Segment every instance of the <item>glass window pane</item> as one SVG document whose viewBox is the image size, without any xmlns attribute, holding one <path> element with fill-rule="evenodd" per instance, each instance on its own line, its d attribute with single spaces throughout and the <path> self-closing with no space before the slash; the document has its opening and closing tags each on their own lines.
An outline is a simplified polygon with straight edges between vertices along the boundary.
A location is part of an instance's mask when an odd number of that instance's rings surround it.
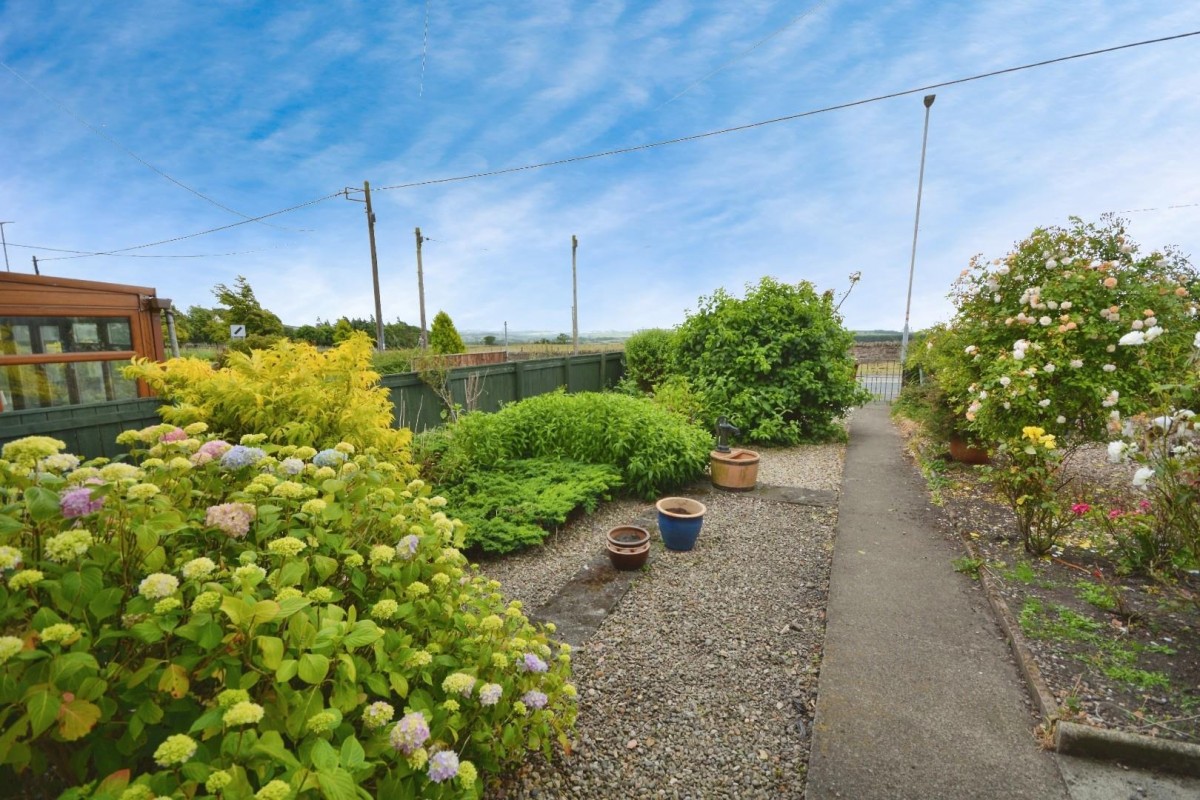
<svg viewBox="0 0 1200 800">
<path fill-rule="evenodd" d="M 110 378 L 109 384 L 111 388 L 110 399 L 115 400 L 127 400 L 136 399 L 138 395 L 138 389 L 136 380 L 126 379 L 121 373 L 122 368 L 128 362 L 120 361 L 116 362 L 104 362 L 109 372 Z"/>
<path fill-rule="evenodd" d="M 0 317 L 0 354 L 16 355 L 27 354 L 120 351 L 132 351 L 131 318 L 124 317 Z"/>
<path fill-rule="evenodd" d="M 113 320 L 107 324 L 108 339 L 111 349 L 132 349 L 131 329 L 129 319 Z"/>
<path fill-rule="evenodd" d="M 69 386 L 67 380 L 66 365 L 19 365 L 0 368 L 0 411 L 9 411 L 40 408 L 70 403 Z"/>
<path fill-rule="evenodd" d="M 56 325 L 40 325 L 39 330 L 41 341 L 41 347 L 40 352 L 45 353 L 60 353 L 64 352 L 61 328 Z"/>
<path fill-rule="evenodd" d="M 109 399 L 105 384 L 103 362 L 75 362 L 70 365 L 74 373 L 77 390 L 77 403 L 84 404 L 103 402 Z"/>
</svg>

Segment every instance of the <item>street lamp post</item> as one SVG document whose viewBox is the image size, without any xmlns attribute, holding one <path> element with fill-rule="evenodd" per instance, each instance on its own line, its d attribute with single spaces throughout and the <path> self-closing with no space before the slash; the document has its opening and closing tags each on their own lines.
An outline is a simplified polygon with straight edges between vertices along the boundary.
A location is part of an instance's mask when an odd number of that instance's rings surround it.
<svg viewBox="0 0 1200 800">
<path fill-rule="evenodd" d="M 12 221 L 0 221 L 0 242 L 2 242 L 6 269 L 6 271 L 11 271 L 9 264 L 6 239 L 4 235 L 4 225 L 9 224 L 13 224 Z"/>
<path fill-rule="evenodd" d="M 918 236 L 924 171 L 930 114 L 930 109 L 934 102 L 936 95 L 932 94 L 924 96 L 925 117 L 921 155 L 915 219 L 906 304 L 905 316 L 900 355 L 901 370 L 905 362 L 909 337 L 909 331 L 912 289 L 915 267 L 915 260 Z"/>
</svg>

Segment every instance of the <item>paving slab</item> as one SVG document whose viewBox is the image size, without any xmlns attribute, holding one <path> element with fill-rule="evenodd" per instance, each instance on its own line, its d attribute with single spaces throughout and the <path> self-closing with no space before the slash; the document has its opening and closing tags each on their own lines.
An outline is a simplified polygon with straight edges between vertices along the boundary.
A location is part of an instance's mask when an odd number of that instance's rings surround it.
<svg viewBox="0 0 1200 800">
<path fill-rule="evenodd" d="M 845 463 L 828 602 L 826 635 L 806 794 L 807 798 L 892 799 L 1024 798 L 1047 800 L 1069 796 L 1052 754 L 1040 749 L 1032 734 L 1035 723 L 1022 682 L 984 602 L 968 578 L 953 571 L 954 545 L 938 531 L 937 516 L 918 473 L 907 462 L 885 404 L 873 404 L 855 412 Z"/>
</svg>

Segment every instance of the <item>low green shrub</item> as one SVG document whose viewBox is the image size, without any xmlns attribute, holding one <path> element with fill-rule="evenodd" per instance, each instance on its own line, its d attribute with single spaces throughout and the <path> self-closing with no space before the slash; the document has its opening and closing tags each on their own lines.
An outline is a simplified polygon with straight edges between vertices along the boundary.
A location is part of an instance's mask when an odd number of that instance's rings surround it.
<svg viewBox="0 0 1200 800">
<path fill-rule="evenodd" d="M 621 473 L 612 466 L 542 458 L 506 462 L 498 466 L 468 473 L 461 482 L 447 488 L 446 495 L 466 529 L 465 543 L 492 552 L 503 553 L 542 543 L 548 534 L 548 528 L 562 526 L 577 508 L 592 513 L 601 499 L 609 499 L 611 490 L 621 485 Z"/>
<path fill-rule="evenodd" d="M 434 482 L 453 484 L 464 479 L 469 472 L 496 466 L 512 460 L 536 457 L 558 458 L 587 463 L 612 465 L 620 471 L 625 488 L 648 499 L 703 475 L 713 442 L 709 433 L 648 400 L 616 394 L 582 393 L 567 395 L 560 391 L 531 398 L 505 407 L 494 414 L 467 414 L 446 430 L 447 441 L 437 443 L 439 453 L 428 474 Z"/>
<path fill-rule="evenodd" d="M 163 424 L 119 437 L 134 450 L 131 463 L 80 462 L 52 438 L 31 437 L 4 445 L 0 458 L 0 781 L 6 796 L 148 800 L 153 797 L 218 797 L 227 800 L 479 797 L 483 776 L 520 762 L 530 750 L 550 755 L 555 741 L 566 746 L 575 715 L 567 648 L 546 638 L 553 626 L 536 627 L 460 554 L 463 525 L 445 515 L 446 501 L 389 461 L 344 442 L 329 450 L 267 444 L 263 435 L 246 436 L 237 446 L 203 437 L 204 424 L 182 429 Z"/>
</svg>

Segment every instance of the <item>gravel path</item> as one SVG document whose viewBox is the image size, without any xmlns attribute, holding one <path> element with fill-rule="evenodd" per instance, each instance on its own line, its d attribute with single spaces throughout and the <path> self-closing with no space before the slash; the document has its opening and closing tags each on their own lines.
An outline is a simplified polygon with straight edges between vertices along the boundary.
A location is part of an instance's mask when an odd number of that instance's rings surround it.
<svg viewBox="0 0 1200 800">
<path fill-rule="evenodd" d="M 802 797 L 812 714 L 814 710 L 836 509 L 791 505 L 746 495 L 715 492 L 696 495 L 709 507 L 696 549 L 687 553 L 666 552 L 656 538 L 652 563 L 590 641 L 574 656 L 575 680 L 581 695 L 575 755 L 549 763 L 537 757 L 488 793 L 495 798 L 619 797 L 714 798 Z M 654 511 L 651 503 L 620 500 L 568 526 L 538 550 L 482 565 L 484 572 L 504 583 L 505 591 L 534 609 L 550 597 L 601 547 L 608 528 Z M 845 448 L 839 444 L 763 451 L 759 483 L 829 490 L 839 487 Z"/>
</svg>

